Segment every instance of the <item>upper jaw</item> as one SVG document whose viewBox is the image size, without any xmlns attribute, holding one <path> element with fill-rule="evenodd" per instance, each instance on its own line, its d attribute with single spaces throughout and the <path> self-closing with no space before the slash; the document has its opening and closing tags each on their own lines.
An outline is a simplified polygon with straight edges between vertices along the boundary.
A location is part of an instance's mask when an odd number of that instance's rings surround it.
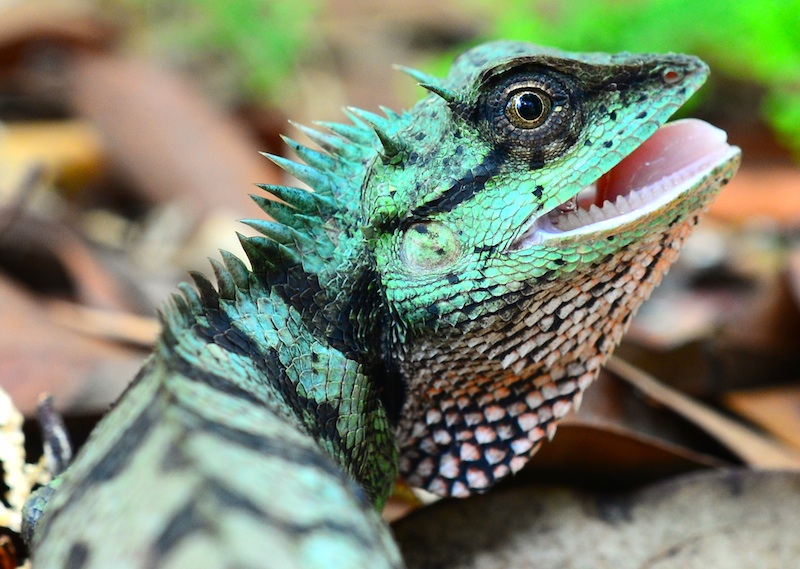
<svg viewBox="0 0 800 569">
<path fill-rule="evenodd" d="M 548 212 L 531 219 L 529 227 L 514 242 L 509 249 L 524 249 L 556 240 L 591 237 L 598 234 L 619 231 L 656 211 L 666 208 L 692 191 L 719 166 L 736 159 L 740 153 L 738 147 L 728 145 L 726 132 L 697 119 L 685 119 L 665 124 L 617 165 L 574 197 Z"/>
</svg>

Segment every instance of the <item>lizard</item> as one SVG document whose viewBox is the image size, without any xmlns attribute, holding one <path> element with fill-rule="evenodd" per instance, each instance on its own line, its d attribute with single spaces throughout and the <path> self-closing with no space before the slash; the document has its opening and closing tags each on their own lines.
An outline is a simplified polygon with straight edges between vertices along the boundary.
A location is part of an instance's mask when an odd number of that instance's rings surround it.
<svg viewBox="0 0 800 569">
<path fill-rule="evenodd" d="M 261 186 L 270 194 L 252 197 L 270 218 L 245 220 L 259 235 L 240 237 L 246 260 L 226 251 L 211 262 L 216 282 L 192 272 L 194 285 L 183 283 L 161 313 L 163 333 L 139 374 L 93 432 L 66 472 L 35 494 L 26 507 L 26 532 L 35 568 L 150 567 L 400 568 L 403 562 L 379 513 L 399 474 L 412 485 L 442 496 L 471 496 L 520 470 L 579 400 L 621 338 L 636 310 L 659 282 L 712 198 L 737 170 L 741 154 L 721 130 L 695 118 L 666 122 L 707 79 L 708 65 L 690 55 L 574 53 L 506 40 L 482 44 L 458 56 L 444 79 L 405 68 L 428 94 L 407 111 L 346 109 L 350 122 L 296 126 L 313 144 L 283 138 L 300 160 L 272 155 L 268 158 L 314 191 L 286 185 Z"/>
</svg>

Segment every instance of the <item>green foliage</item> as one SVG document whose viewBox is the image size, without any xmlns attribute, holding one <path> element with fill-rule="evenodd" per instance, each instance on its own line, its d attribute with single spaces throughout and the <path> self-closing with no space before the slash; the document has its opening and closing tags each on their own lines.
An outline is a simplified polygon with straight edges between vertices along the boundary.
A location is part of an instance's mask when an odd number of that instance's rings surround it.
<svg viewBox="0 0 800 569">
<path fill-rule="evenodd" d="M 146 43 L 155 44 L 155 51 L 167 53 L 167 57 L 180 59 L 191 67 L 199 68 L 200 73 L 215 74 L 225 83 L 233 85 L 244 98 L 255 99 L 273 98 L 310 42 L 309 24 L 319 11 L 320 0 L 293 0 L 289 2 L 278 0 L 185 0 L 176 3 L 172 0 L 116 0 L 114 3 L 140 19 Z"/>
<path fill-rule="evenodd" d="M 760 2 L 749 0 L 591 0 L 507 0 L 501 10 L 491 8 L 495 0 L 484 0 L 494 18 L 491 36 L 530 41 L 576 51 L 672 51 L 696 54 L 707 61 L 717 73 L 722 73 L 734 79 L 755 83 L 765 90 L 762 111 L 770 124 L 800 156 L 800 2 L 796 0 L 767 0 Z"/>
<path fill-rule="evenodd" d="M 191 0 L 198 13 L 193 38 L 199 48 L 208 42 L 225 55 L 227 62 L 239 66 L 239 76 L 243 79 L 246 92 L 252 95 L 273 93 L 281 81 L 291 70 L 308 35 L 307 25 L 316 8 L 316 2 L 309 0 L 295 0 L 288 2 L 277 0 Z"/>
</svg>

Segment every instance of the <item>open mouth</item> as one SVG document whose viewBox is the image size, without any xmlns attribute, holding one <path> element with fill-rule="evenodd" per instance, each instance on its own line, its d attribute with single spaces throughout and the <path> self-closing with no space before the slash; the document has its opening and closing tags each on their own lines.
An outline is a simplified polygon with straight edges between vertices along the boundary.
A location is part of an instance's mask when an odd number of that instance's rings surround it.
<svg viewBox="0 0 800 569">
<path fill-rule="evenodd" d="M 664 207 L 693 188 L 716 167 L 735 157 L 739 152 L 738 148 L 727 144 L 727 136 L 725 132 L 698 119 L 685 119 L 665 124 L 641 145 L 612 169 L 578 194 L 537 219 L 533 224 L 517 241 L 515 248 L 525 248 L 552 239 L 617 229 L 628 223 Z"/>
</svg>

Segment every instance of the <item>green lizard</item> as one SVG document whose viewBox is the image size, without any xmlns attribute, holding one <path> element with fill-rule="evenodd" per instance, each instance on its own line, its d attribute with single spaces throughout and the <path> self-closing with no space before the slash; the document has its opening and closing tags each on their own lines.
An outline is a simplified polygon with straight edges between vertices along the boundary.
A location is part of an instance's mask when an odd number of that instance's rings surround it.
<svg viewBox="0 0 800 569">
<path fill-rule="evenodd" d="M 28 503 L 27 516 L 35 567 L 174 567 L 377 568 L 403 565 L 379 513 L 398 472 L 412 484 L 442 495 L 463 496 L 483 491 L 520 468 L 579 399 L 621 337 L 632 315 L 667 269 L 708 202 L 737 169 L 740 154 L 719 130 L 695 119 L 661 126 L 706 79 L 708 68 L 696 58 L 682 55 L 574 54 L 514 42 L 494 42 L 461 54 L 444 80 L 407 69 L 431 94 L 403 114 L 350 110 L 352 125 L 321 123 L 322 130 L 299 127 L 321 150 L 286 141 L 305 164 L 273 156 L 272 160 L 316 191 L 265 185 L 282 202 L 253 198 L 274 221 L 247 220 L 263 237 L 240 238 L 251 268 L 229 252 L 213 264 L 216 286 L 197 273 L 163 311 L 163 332 L 152 356 L 64 474 Z"/>
</svg>

